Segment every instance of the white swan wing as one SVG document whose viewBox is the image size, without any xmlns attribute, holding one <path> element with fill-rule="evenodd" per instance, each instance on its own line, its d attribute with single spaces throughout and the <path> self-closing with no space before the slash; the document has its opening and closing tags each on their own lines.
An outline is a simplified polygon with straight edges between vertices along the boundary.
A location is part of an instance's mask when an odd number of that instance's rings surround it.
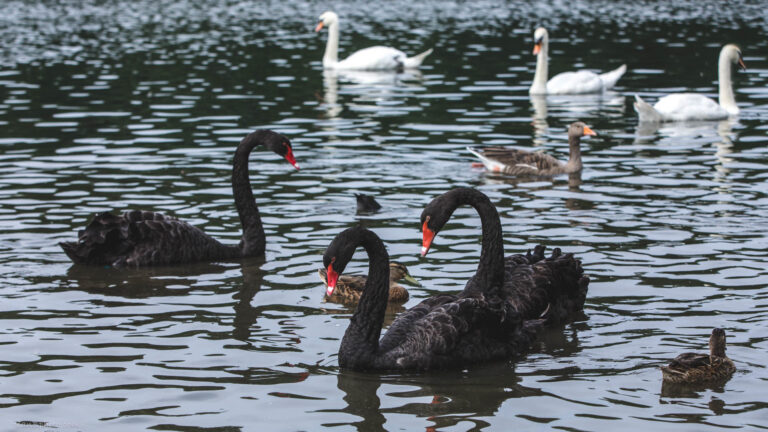
<svg viewBox="0 0 768 432">
<path fill-rule="evenodd" d="M 603 83 L 599 76 L 591 71 L 583 71 L 567 72 L 561 73 L 550 79 L 547 83 L 547 94 L 573 94 L 598 93 L 603 91 Z"/>
<path fill-rule="evenodd" d="M 703 95 L 692 93 L 681 93 L 670 95 L 663 97 L 654 105 L 654 109 L 661 115 L 664 120 L 673 121 L 700 120 L 715 120 L 728 118 L 728 112 L 713 100 Z"/>
<path fill-rule="evenodd" d="M 336 69 L 365 70 L 391 70 L 403 68 L 403 65 L 407 56 L 401 51 L 390 47 L 380 46 L 374 46 L 357 51 L 336 65 Z"/>
</svg>

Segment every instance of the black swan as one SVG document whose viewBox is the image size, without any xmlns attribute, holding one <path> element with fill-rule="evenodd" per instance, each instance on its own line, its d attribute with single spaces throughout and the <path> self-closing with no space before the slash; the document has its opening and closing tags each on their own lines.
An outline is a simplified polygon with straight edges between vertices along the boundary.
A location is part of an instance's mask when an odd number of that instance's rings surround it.
<svg viewBox="0 0 768 432">
<path fill-rule="evenodd" d="M 457 295 L 442 295 L 430 297 L 398 316 L 383 337 L 380 338 L 389 292 L 389 257 L 384 245 L 377 235 L 362 226 L 356 226 L 339 233 L 322 256 L 329 286 L 334 286 L 358 246 L 365 248 L 369 258 L 369 274 L 363 293 L 340 345 L 338 356 L 340 367 L 361 370 L 424 370 L 465 366 L 484 361 L 506 359 L 526 351 L 544 324 L 542 319 L 525 321 L 509 304 L 494 297 L 468 295 L 464 292 Z"/>
<path fill-rule="evenodd" d="M 716 328 L 712 330 L 709 342 L 710 354 L 685 353 L 678 356 L 667 366 L 661 367 L 664 382 L 676 384 L 692 384 L 716 381 L 726 381 L 736 370 L 733 361 L 726 356 L 726 335 L 724 329 Z"/>
<path fill-rule="evenodd" d="M 587 135 L 597 135 L 594 131 L 582 122 L 573 122 L 568 129 L 569 151 L 569 159 L 566 164 L 551 156 L 541 152 L 534 152 L 504 147 L 487 147 L 481 148 L 467 147 L 468 151 L 478 157 L 487 170 L 494 172 L 517 176 L 553 176 L 561 174 L 570 174 L 582 170 L 582 163 L 580 145 L 580 137 Z"/>
<path fill-rule="evenodd" d="M 559 248 L 555 248 L 550 258 L 544 258 L 545 246 L 537 245 L 533 254 L 508 256 L 505 260 L 501 224 L 498 213 L 488 197 L 480 191 L 470 188 L 456 188 L 437 197 L 424 209 L 421 216 L 423 241 L 422 256 L 426 255 L 436 235 L 448 221 L 456 208 L 463 205 L 469 205 L 476 209 L 480 216 L 482 229 L 482 246 L 480 260 L 476 274 L 466 283 L 465 292 L 470 295 L 482 295 L 504 299 L 525 319 L 536 319 L 546 311 L 548 323 L 565 322 L 576 312 L 582 310 L 590 280 L 583 273 L 581 262 L 570 254 L 562 254 Z"/>
<path fill-rule="evenodd" d="M 206 234 L 198 228 L 176 218 L 149 211 L 134 210 L 117 215 L 107 212 L 96 215 L 85 229 L 78 232 L 78 242 L 61 242 L 60 246 L 74 263 L 120 267 L 137 267 L 186 263 L 202 261 L 223 260 L 264 255 L 266 239 L 260 216 L 251 188 L 248 170 L 248 159 L 253 148 L 260 144 L 283 157 L 297 169 L 299 168 L 293 155 L 289 138 L 270 130 L 257 130 L 244 138 L 237 147 L 233 161 L 232 184 L 235 202 L 243 229 L 243 234 L 239 245 L 225 245 Z"/>
</svg>

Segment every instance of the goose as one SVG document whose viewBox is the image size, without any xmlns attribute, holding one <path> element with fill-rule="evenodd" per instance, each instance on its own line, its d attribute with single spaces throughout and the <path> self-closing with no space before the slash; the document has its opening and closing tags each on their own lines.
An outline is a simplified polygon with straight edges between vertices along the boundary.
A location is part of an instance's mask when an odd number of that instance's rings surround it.
<svg viewBox="0 0 768 432">
<path fill-rule="evenodd" d="M 581 137 L 597 135 L 594 131 L 582 122 L 573 122 L 568 129 L 569 151 L 569 162 L 564 163 L 549 155 L 539 152 L 530 152 L 523 150 L 501 147 L 467 147 L 466 149 L 481 160 L 486 169 L 492 172 L 518 176 L 552 176 L 562 174 L 570 174 L 580 171 L 582 167 L 580 144 Z"/>
<path fill-rule="evenodd" d="M 548 32 L 544 27 L 538 27 L 534 33 L 534 44 L 533 54 L 537 56 L 536 68 L 532 84 L 528 92 L 533 95 L 546 94 L 578 94 L 599 93 L 612 88 L 626 71 L 626 65 L 622 65 L 618 68 L 607 73 L 599 74 L 584 70 L 561 73 L 548 80 Z"/>
<path fill-rule="evenodd" d="M 652 106 L 644 101 L 639 95 L 635 94 L 635 100 L 634 107 L 639 116 L 640 122 L 657 122 L 703 120 L 719 120 L 738 115 L 739 109 L 736 103 L 732 86 L 732 77 L 731 64 L 736 64 L 739 68 L 746 70 L 741 51 L 738 46 L 729 43 L 721 49 L 718 62 L 719 88 L 719 103 L 703 95 L 694 93 L 681 93 L 668 95 L 661 98 Z"/>
<path fill-rule="evenodd" d="M 134 210 L 118 215 L 107 212 L 96 215 L 85 229 L 78 232 L 77 242 L 61 242 L 60 245 L 69 258 L 76 264 L 122 267 L 140 267 L 220 260 L 226 260 L 264 255 L 266 241 L 261 219 L 254 198 L 249 179 L 248 164 L 249 155 L 256 146 L 262 146 L 285 158 L 290 164 L 298 169 L 289 138 L 270 130 L 258 130 L 244 137 L 235 150 L 232 174 L 232 185 L 234 198 L 243 229 L 240 245 L 225 245 L 208 235 L 200 229 L 174 217 L 151 211 Z"/>
<path fill-rule="evenodd" d="M 726 335 L 724 329 L 716 328 L 712 330 L 709 342 L 710 354 L 686 353 L 677 356 L 669 365 L 661 367 L 664 382 L 675 384 L 692 384 L 715 381 L 726 380 L 736 371 L 733 361 L 726 356 Z"/>
<path fill-rule="evenodd" d="M 413 57 L 409 57 L 403 52 L 394 48 L 382 46 L 374 46 L 357 51 L 342 61 L 338 61 L 339 27 L 338 15 L 331 11 L 327 11 L 319 16 L 315 32 L 319 32 L 326 26 L 329 34 L 323 59 L 323 67 L 327 69 L 370 70 L 400 70 L 419 67 L 427 56 L 434 52 L 431 48 Z"/>
</svg>

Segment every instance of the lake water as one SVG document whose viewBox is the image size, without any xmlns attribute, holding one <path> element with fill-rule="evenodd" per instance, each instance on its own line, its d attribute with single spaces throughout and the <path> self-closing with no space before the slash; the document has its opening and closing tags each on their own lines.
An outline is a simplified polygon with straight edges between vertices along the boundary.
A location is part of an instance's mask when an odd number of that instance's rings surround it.
<svg viewBox="0 0 768 432">
<path fill-rule="evenodd" d="M 372 44 L 388 44 L 412 53 L 435 47 L 421 71 L 402 74 L 326 73 L 320 64 L 327 35 L 311 32 L 326 3 L 297 1 L 169 0 L 54 2 L 30 0 L 0 4 L 0 367 L 0 430 L 112 431 L 357 430 L 669 430 L 768 429 L 768 135 L 767 3 L 739 1 L 625 2 L 597 1 L 516 3 L 498 2 L 334 2 L 341 19 L 341 56 Z M 316 272 L 324 249 L 338 232 L 362 220 L 385 240 L 391 257 L 405 263 L 423 286 L 410 288 L 409 308 L 432 294 L 459 290 L 475 269 L 480 247 L 479 218 L 468 209 L 458 211 L 425 258 L 419 258 L 421 209 L 435 196 L 457 186 L 474 186 L 490 196 L 502 215 L 507 254 L 522 252 L 540 242 L 578 254 L 591 281 L 583 318 L 545 334 L 530 354 L 517 361 L 474 366 L 465 370 L 414 374 L 372 374 L 339 370 L 336 352 L 352 310 L 326 301 Z M 226 242 L 237 243 L 240 230 L 229 181 L 234 146 L 250 130 L 267 126 L 291 137 L 301 172 L 271 154 L 255 151 L 251 158 L 252 183 L 268 236 L 266 260 L 216 263 L 139 271 L 73 267 L 56 243 L 71 240 L 96 212 L 140 208 L 178 216 Z M 736 96 L 742 111 L 738 119 L 640 130 L 631 103 L 635 91 L 652 101 L 665 93 L 688 90 L 717 97 L 717 56 L 723 43 L 740 44 L 748 70 L 734 73 Z M 582 142 L 585 168 L 580 178 L 514 181 L 472 168 L 466 145 L 503 145 L 540 149 L 566 159 L 566 126 L 578 118 L 599 133 Z M 530 99 L 527 90 L 533 75 L 532 32 L 540 24 L 550 28 L 550 74 L 576 68 L 608 70 L 627 62 L 629 70 L 613 93 L 598 97 Z M 662 391 L 660 366 L 683 351 L 707 351 L 707 337 L 714 326 L 725 328 L 738 372 L 724 386 Z M 385 209 L 374 216 L 357 217 L 353 192 L 375 195 Z M 365 255 L 359 251 L 347 274 L 366 269 Z"/>
</svg>

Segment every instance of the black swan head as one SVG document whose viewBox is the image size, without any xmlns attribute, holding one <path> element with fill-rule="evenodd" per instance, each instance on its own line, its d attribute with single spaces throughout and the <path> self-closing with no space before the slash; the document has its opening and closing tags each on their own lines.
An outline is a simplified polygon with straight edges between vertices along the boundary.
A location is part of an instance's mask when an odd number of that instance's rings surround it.
<svg viewBox="0 0 768 432">
<path fill-rule="evenodd" d="M 293 154 L 290 140 L 282 134 L 272 131 L 273 130 L 260 129 L 251 133 L 245 140 L 262 143 L 262 145 L 285 159 L 299 171 L 299 166 Z"/>
<path fill-rule="evenodd" d="M 340 275 L 344 271 L 346 266 L 351 259 L 358 244 L 355 240 L 361 237 L 365 228 L 361 226 L 355 226 L 344 231 L 337 235 L 325 251 L 323 258 L 323 265 L 327 271 L 327 291 L 329 296 L 332 294 Z"/>
<path fill-rule="evenodd" d="M 423 242 L 421 252 L 422 257 L 426 255 L 434 238 L 451 217 L 454 210 L 458 205 L 458 197 L 463 194 L 470 194 L 476 191 L 469 188 L 457 188 L 447 193 L 441 195 L 434 199 L 426 206 L 421 215 L 421 219 L 423 238 Z"/>
</svg>

